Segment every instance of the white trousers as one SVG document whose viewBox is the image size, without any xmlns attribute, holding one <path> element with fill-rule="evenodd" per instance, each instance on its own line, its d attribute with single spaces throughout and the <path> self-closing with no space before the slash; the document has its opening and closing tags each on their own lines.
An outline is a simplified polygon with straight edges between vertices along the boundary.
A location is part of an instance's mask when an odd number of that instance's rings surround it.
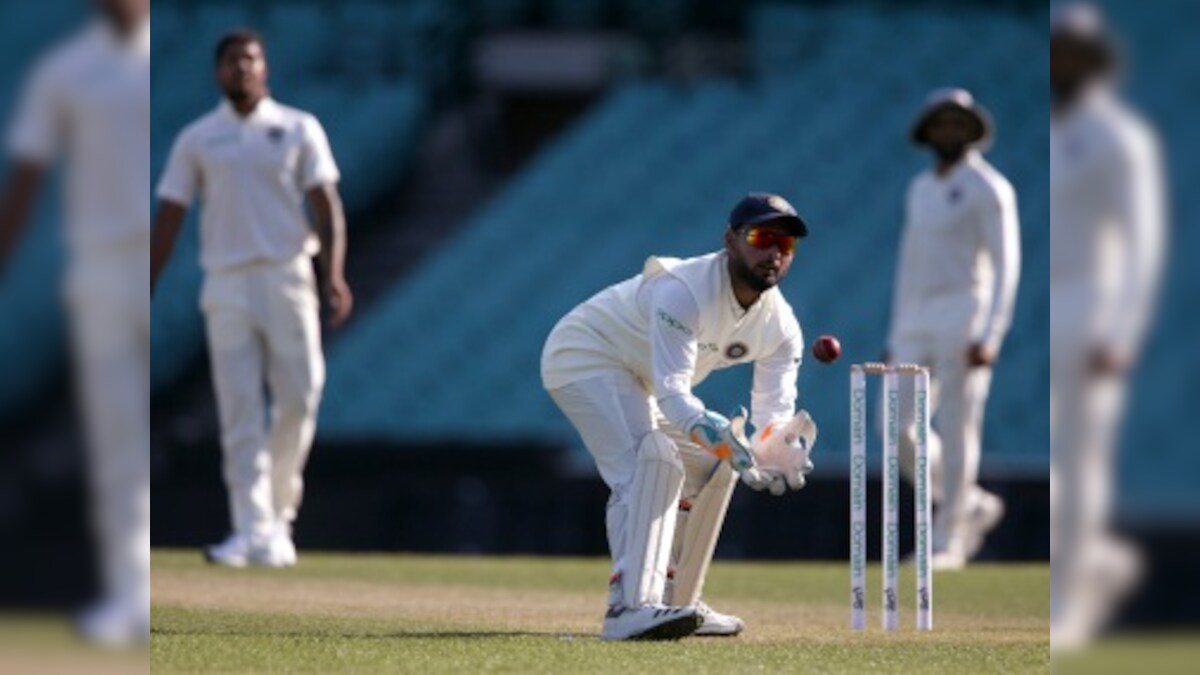
<svg viewBox="0 0 1200 675">
<path fill-rule="evenodd" d="M 65 288 L 77 396 L 81 407 L 87 445 L 92 508 L 105 600 L 124 604 L 129 611 L 149 616 L 150 474 L 149 364 L 150 360 L 149 239 L 119 247 L 75 253 L 69 265 Z"/>
<path fill-rule="evenodd" d="M 303 491 L 302 474 L 314 436 L 317 412 L 325 376 L 319 321 L 319 303 L 311 260 L 304 255 L 286 263 L 262 262 L 206 274 L 200 305 L 206 318 L 208 346 L 222 432 L 224 475 L 229 494 L 233 530 L 253 537 L 268 537 L 280 523 L 290 524 L 296 517 Z"/>
<path fill-rule="evenodd" d="M 1050 386 L 1051 444 L 1051 616 L 1056 619 L 1073 594 L 1090 592 L 1087 588 L 1077 588 L 1071 582 L 1085 578 L 1079 572 L 1083 566 L 1085 552 L 1108 536 L 1113 498 L 1113 473 L 1115 442 L 1124 407 L 1126 383 L 1123 378 L 1098 379 L 1088 375 L 1085 362 L 1087 343 L 1082 340 L 1072 343 L 1052 345 Z"/>
<path fill-rule="evenodd" d="M 607 534 L 615 572 L 626 569 L 625 550 L 625 532 L 629 515 L 627 497 L 638 464 L 636 454 L 641 438 L 652 430 L 659 429 L 668 435 L 678 449 L 685 473 L 682 500 L 693 500 L 721 466 L 721 461 L 688 439 L 684 432 L 672 426 L 661 416 L 652 398 L 635 376 L 623 370 L 583 380 L 550 391 L 551 397 L 575 427 L 596 464 L 602 478 L 611 491 L 606 514 Z M 641 561 L 627 561 L 634 565 L 641 565 Z"/>
<path fill-rule="evenodd" d="M 970 368 L 966 361 L 969 344 L 960 336 L 948 337 L 912 337 L 895 340 L 892 345 L 892 358 L 894 363 L 915 363 L 930 367 L 929 409 L 934 421 L 928 441 L 929 461 L 935 500 L 939 506 L 933 525 L 933 550 L 945 550 L 963 541 L 966 518 L 978 480 L 984 412 L 991 382 L 991 368 Z M 912 386 L 902 377 L 900 396 L 901 448 L 901 466 L 910 482 L 915 474 L 915 446 L 916 436 L 915 413 Z M 882 425 L 882 393 L 878 418 Z"/>
</svg>

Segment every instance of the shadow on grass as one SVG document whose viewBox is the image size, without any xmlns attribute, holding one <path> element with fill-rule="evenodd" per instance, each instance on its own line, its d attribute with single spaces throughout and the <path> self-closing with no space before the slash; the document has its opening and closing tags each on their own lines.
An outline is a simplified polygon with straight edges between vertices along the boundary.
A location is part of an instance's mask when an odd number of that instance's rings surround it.
<svg viewBox="0 0 1200 675">
<path fill-rule="evenodd" d="M 472 631 L 453 630 L 441 631 L 402 631 L 394 633 L 360 633 L 317 630 L 253 631 L 241 632 L 217 630 L 194 629 L 152 628 L 150 637 L 195 636 L 210 636 L 257 638 L 269 637 L 280 638 L 324 638 L 370 640 L 477 640 L 523 638 L 540 638 L 565 640 L 584 639 L 596 639 L 595 635 L 549 632 L 527 631 L 484 630 Z"/>
</svg>

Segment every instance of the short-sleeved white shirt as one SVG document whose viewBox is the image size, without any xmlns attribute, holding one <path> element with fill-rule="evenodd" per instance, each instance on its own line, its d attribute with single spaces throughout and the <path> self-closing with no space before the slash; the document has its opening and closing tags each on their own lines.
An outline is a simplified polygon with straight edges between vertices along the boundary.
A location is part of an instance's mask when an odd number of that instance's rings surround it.
<svg viewBox="0 0 1200 675">
<path fill-rule="evenodd" d="M 189 206 L 198 195 L 202 203 L 201 230 L 201 266 L 208 271 L 224 269 L 258 261 L 285 261 L 302 254 L 316 255 L 320 245 L 303 209 L 306 190 L 339 181 L 340 175 L 323 128 L 314 115 L 279 104 L 270 98 L 262 100 L 251 114 L 242 118 L 227 100 L 183 130 L 175 142 L 157 192 L 160 199 Z"/>
<path fill-rule="evenodd" d="M 150 28 L 148 19 L 129 39 L 121 40 L 110 25 L 98 19 L 45 56 L 34 69 L 21 98 L 6 142 L 10 156 L 49 167 L 62 158 L 66 160 L 66 240 L 73 251 L 124 244 L 133 238 L 148 238 L 151 227 L 148 190 L 151 180 L 150 157 Z"/>
</svg>

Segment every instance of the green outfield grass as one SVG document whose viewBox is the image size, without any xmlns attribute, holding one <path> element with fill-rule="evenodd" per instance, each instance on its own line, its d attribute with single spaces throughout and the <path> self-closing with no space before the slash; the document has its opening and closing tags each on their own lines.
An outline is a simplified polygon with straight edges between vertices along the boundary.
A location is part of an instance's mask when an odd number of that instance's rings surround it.
<svg viewBox="0 0 1200 675">
<path fill-rule="evenodd" d="M 1049 669 L 1048 612 L 1049 576 L 1047 566 L 980 566 L 964 572 L 938 574 L 935 579 L 935 632 L 920 635 L 912 629 L 912 570 L 904 568 L 902 631 L 888 635 L 878 629 L 878 614 L 872 611 L 872 628 L 861 635 L 848 630 L 848 568 L 840 563 L 714 563 L 705 596 L 716 608 L 743 616 L 749 628 L 738 638 L 691 638 L 675 643 L 605 643 L 596 639 L 606 597 L 607 560 L 583 559 L 306 554 L 292 570 L 225 570 L 206 566 L 194 551 L 154 552 L 151 664 L 153 672 L 529 672 L 681 673 L 724 672 L 902 673 L 1044 673 Z M 878 570 L 872 570 L 871 609 L 878 607 Z"/>
</svg>

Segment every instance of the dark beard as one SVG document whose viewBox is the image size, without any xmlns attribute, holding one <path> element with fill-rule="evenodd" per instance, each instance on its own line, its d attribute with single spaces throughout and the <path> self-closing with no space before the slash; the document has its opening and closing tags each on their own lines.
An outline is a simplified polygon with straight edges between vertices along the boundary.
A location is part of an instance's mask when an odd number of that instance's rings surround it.
<svg viewBox="0 0 1200 675">
<path fill-rule="evenodd" d="M 1055 108 L 1065 108 L 1071 105 L 1078 96 L 1078 94 L 1082 87 L 1076 84 L 1064 84 L 1057 87 L 1051 86 L 1050 93 L 1052 104 Z"/>
<path fill-rule="evenodd" d="M 934 146 L 933 151 L 940 161 L 948 165 L 952 165 L 956 164 L 962 159 L 966 152 L 966 146 L 957 146 L 952 148 L 948 147 L 940 147 Z"/>
<path fill-rule="evenodd" d="M 755 272 L 755 270 L 744 261 L 735 257 L 731 257 L 733 276 L 757 292 L 761 293 L 771 289 L 775 284 L 763 278 Z"/>
</svg>

